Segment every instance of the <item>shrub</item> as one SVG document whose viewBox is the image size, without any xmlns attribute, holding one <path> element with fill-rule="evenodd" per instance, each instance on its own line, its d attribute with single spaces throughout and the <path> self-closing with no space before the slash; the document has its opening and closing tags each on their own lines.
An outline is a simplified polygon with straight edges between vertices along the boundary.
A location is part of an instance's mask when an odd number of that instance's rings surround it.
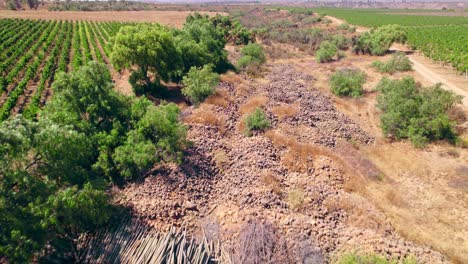
<svg viewBox="0 0 468 264">
<path fill-rule="evenodd" d="M 366 78 L 364 73 L 359 70 L 353 69 L 341 69 L 335 73 L 331 76 L 330 81 L 331 90 L 335 95 L 340 96 L 348 96 L 357 97 L 362 95 L 363 91 L 362 85 L 365 83 Z"/>
<path fill-rule="evenodd" d="M 418 147 L 423 147 L 428 141 L 446 139 L 454 143 L 456 142 L 456 136 L 454 128 L 455 123 L 451 121 L 447 113 L 456 104 L 461 102 L 461 97 L 454 94 L 453 92 L 444 90 L 440 84 L 426 88 L 418 87 L 412 77 L 406 77 L 400 80 L 391 80 L 387 78 L 383 78 L 376 87 L 381 93 L 378 98 L 378 102 L 377 106 L 382 110 L 381 121 L 381 125 L 383 132 L 386 136 L 393 136 L 398 139 L 405 138 L 409 138 L 414 145 Z"/>
<path fill-rule="evenodd" d="M 329 62 L 332 61 L 333 55 L 334 57 L 338 50 L 338 49 L 335 44 L 332 43 L 327 41 L 325 41 L 321 43 L 319 48 L 316 52 L 316 60 L 321 63 L 325 62 Z"/>
<path fill-rule="evenodd" d="M 366 54 L 378 55 L 380 56 L 385 54 L 393 43 L 405 43 L 407 39 L 406 31 L 399 25 L 386 25 L 371 30 L 360 35 L 354 42 L 353 47 L 353 51 L 357 54 L 361 53 Z"/>
<path fill-rule="evenodd" d="M 339 25 L 338 28 L 339 29 L 344 30 L 348 30 L 350 27 L 348 23 L 343 23 Z"/>
<path fill-rule="evenodd" d="M 215 93 L 214 87 L 218 84 L 219 80 L 219 75 L 212 71 L 212 66 L 206 64 L 203 68 L 199 68 L 193 67 L 189 70 L 188 75 L 184 77 L 182 82 L 185 86 L 182 90 L 182 94 L 187 97 L 192 103 L 197 104 L 202 102 L 209 96 Z"/>
<path fill-rule="evenodd" d="M 250 64 L 255 63 L 260 65 L 266 62 L 266 57 L 265 52 L 262 46 L 258 44 L 254 43 L 252 44 L 246 45 L 246 46 L 242 48 L 241 52 L 242 56 L 239 60 L 237 65 L 241 68 L 245 68 L 246 67 Z"/>
<path fill-rule="evenodd" d="M 270 127 L 270 123 L 266 116 L 264 111 L 260 108 L 256 108 L 254 112 L 249 115 L 245 118 L 246 132 L 245 130 L 246 135 L 251 136 L 253 131 L 263 131 Z"/>
<path fill-rule="evenodd" d="M 345 36 L 341 35 L 333 35 L 331 38 L 330 42 L 334 44 L 338 49 L 344 50 L 348 48 L 348 40 Z"/>
<path fill-rule="evenodd" d="M 391 59 L 387 62 L 383 63 L 384 62 L 377 61 L 373 62 L 372 66 L 376 68 L 379 72 L 386 73 L 393 73 L 397 71 L 408 71 L 412 70 L 412 63 L 406 55 L 402 52 L 398 52 L 394 54 L 393 54 Z"/>
</svg>

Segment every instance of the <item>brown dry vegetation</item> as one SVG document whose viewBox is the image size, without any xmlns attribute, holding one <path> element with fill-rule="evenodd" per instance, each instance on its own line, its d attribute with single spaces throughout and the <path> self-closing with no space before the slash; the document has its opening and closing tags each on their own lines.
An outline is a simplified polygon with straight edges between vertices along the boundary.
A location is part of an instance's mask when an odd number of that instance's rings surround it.
<svg viewBox="0 0 468 264">
<path fill-rule="evenodd" d="M 14 18 L 35 19 L 58 20 L 71 20 L 75 21 L 79 20 L 98 21 L 108 21 L 131 22 L 155 22 L 174 27 L 181 27 L 185 21 L 186 16 L 194 12 L 188 11 L 95 11 L 91 12 L 79 11 L 58 11 L 36 10 L 15 11 L 5 10 L 0 11 L 0 18 Z M 211 15 L 215 15 L 217 13 L 205 12 L 200 13 Z"/>
<path fill-rule="evenodd" d="M 288 104 L 282 103 L 280 104 L 272 107 L 271 111 L 280 118 L 290 117 L 294 116 L 298 113 L 299 109 L 299 106 L 296 104 Z"/>
<path fill-rule="evenodd" d="M 252 97 L 246 102 L 242 105 L 240 106 L 239 111 L 242 114 L 247 114 L 253 112 L 257 107 L 261 108 L 265 106 L 268 101 L 268 98 L 264 95 L 256 95 Z"/>
<path fill-rule="evenodd" d="M 217 89 L 215 94 L 208 97 L 205 101 L 205 103 L 213 105 L 220 106 L 225 108 L 228 107 L 230 100 L 229 96 L 226 90 L 218 89 Z"/>
<path fill-rule="evenodd" d="M 194 110 L 192 114 L 185 117 L 184 118 L 184 122 L 190 123 L 194 123 L 203 124 L 214 126 L 223 131 L 225 130 L 225 122 L 223 118 L 223 117 L 218 116 L 214 110 L 213 109 L 213 105 L 203 104 L 198 108 Z"/>
</svg>

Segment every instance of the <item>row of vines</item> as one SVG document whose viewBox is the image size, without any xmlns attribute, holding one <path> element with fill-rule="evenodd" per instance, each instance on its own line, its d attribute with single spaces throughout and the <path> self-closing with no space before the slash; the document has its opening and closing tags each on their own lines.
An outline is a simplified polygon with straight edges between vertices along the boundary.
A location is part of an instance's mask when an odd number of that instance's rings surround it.
<svg viewBox="0 0 468 264">
<path fill-rule="evenodd" d="M 313 11 L 347 20 L 346 21 L 351 24 L 360 25 L 368 27 L 374 27 L 391 24 L 396 24 L 404 26 L 408 33 L 408 42 L 412 48 L 421 51 L 425 56 L 437 61 L 449 64 L 459 72 L 466 74 L 468 73 L 468 18 L 464 15 L 457 16 L 429 15 L 418 15 L 418 10 L 414 11 L 375 9 L 351 9 L 329 8 L 318 8 Z M 427 13 L 428 9 L 423 11 Z M 441 12 L 433 10 L 432 12 Z"/>
<path fill-rule="evenodd" d="M 413 27 L 407 29 L 408 35 L 408 41 L 414 50 L 416 49 L 422 52 L 425 56 L 435 60 L 449 63 L 458 71 L 463 73 L 468 71 L 468 25 L 454 25 L 452 26 L 448 26 L 440 27 L 436 26 L 432 27 Z"/>
<path fill-rule="evenodd" d="M 26 20 L 21 19 L 0 19 L 0 121 L 7 119 L 11 114 L 21 113 L 30 118 L 34 118 L 51 94 L 51 86 L 57 73 L 62 71 L 66 72 L 77 68 L 93 60 L 104 63 L 108 63 L 108 56 L 110 55 L 112 38 L 124 24 L 119 22 L 67 21 Z"/>
</svg>

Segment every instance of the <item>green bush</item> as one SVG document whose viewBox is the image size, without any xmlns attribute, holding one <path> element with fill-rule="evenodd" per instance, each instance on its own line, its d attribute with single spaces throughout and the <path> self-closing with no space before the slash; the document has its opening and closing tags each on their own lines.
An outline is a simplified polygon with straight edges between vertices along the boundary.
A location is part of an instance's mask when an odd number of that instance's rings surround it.
<svg viewBox="0 0 468 264">
<path fill-rule="evenodd" d="M 398 52 L 394 54 L 393 54 L 390 60 L 384 63 L 379 61 L 372 62 L 372 66 L 376 68 L 379 72 L 384 73 L 393 73 L 397 71 L 408 71 L 412 70 L 412 63 L 406 55 L 402 52 Z"/>
<path fill-rule="evenodd" d="M 256 63 L 260 64 L 260 65 L 266 62 L 266 55 L 264 50 L 262 46 L 258 44 L 254 43 L 253 44 L 249 44 L 245 46 L 241 49 L 241 57 L 238 61 L 238 65 L 240 68 L 244 68 L 248 66 L 249 64 Z"/>
<path fill-rule="evenodd" d="M 219 80 L 219 75 L 212 71 L 212 66 L 206 65 L 202 68 L 192 67 L 186 76 L 184 77 L 182 82 L 185 86 L 182 90 L 182 94 L 188 98 L 193 104 L 198 104 L 202 102 L 209 96 L 215 93 L 214 87 L 218 84 Z"/>
<path fill-rule="evenodd" d="M 332 61 L 338 50 L 337 46 L 334 44 L 328 41 L 323 41 L 320 45 L 319 49 L 316 52 L 316 58 L 317 62 L 321 63 L 328 62 Z"/>
<path fill-rule="evenodd" d="M 350 27 L 351 26 L 347 23 L 343 23 L 339 25 L 338 28 L 339 29 L 344 30 L 348 30 Z"/>
<path fill-rule="evenodd" d="M 406 31 L 399 25 L 385 25 L 371 30 L 362 34 L 354 41 L 353 46 L 353 51 L 357 54 L 361 53 L 366 54 L 378 55 L 380 56 L 385 54 L 393 43 L 405 43 L 407 39 Z"/>
<path fill-rule="evenodd" d="M 270 127 L 270 123 L 266 116 L 265 112 L 260 108 L 256 108 L 254 112 L 247 116 L 244 121 L 245 123 L 246 129 L 245 131 L 246 135 L 251 136 L 253 131 L 263 131 Z"/>
<path fill-rule="evenodd" d="M 365 75 L 362 71 L 354 69 L 341 69 L 333 74 L 330 79 L 330 85 L 332 93 L 338 96 L 347 96 L 358 97 L 363 94 L 363 89 L 362 87 L 366 79 Z"/>
<path fill-rule="evenodd" d="M 348 48 L 348 40 L 345 36 L 341 35 L 333 35 L 330 40 L 330 42 L 334 44 L 338 49 L 344 50 Z"/>
<path fill-rule="evenodd" d="M 461 102 L 461 97 L 454 94 L 453 92 L 444 90 L 440 84 L 430 87 L 425 88 L 417 86 L 415 80 L 411 77 L 406 77 L 400 80 L 391 80 L 387 78 L 383 78 L 375 88 L 381 92 L 378 98 L 378 102 L 377 106 L 382 110 L 381 121 L 381 125 L 383 132 L 386 136 L 393 136 L 398 139 L 407 138 L 417 147 L 422 147 L 428 142 L 435 140 L 440 140 L 445 139 L 451 142 L 456 142 L 456 134 L 454 128 L 455 123 L 451 121 L 447 113 L 454 105 Z"/>
</svg>

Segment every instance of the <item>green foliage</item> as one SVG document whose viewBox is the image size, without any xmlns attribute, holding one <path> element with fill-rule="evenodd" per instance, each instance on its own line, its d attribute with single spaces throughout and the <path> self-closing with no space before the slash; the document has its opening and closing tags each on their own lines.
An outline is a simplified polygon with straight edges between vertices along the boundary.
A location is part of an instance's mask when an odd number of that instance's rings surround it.
<svg viewBox="0 0 468 264">
<path fill-rule="evenodd" d="M 346 50 L 348 47 L 348 40 L 345 36 L 341 35 L 334 35 L 332 36 L 331 37 L 330 42 L 335 45 L 338 49 L 342 50 Z"/>
<path fill-rule="evenodd" d="M 412 70 L 412 63 L 406 55 L 402 52 L 398 52 L 394 54 L 393 54 L 390 60 L 384 63 L 379 61 L 372 62 L 372 66 L 376 68 L 379 72 L 384 73 L 394 73 L 397 71 L 408 71 Z"/>
<path fill-rule="evenodd" d="M 245 123 L 246 128 L 245 132 L 247 136 L 251 136 L 253 131 L 263 131 L 269 128 L 270 127 L 270 123 L 264 111 L 260 108 L 256 108 L 253 113 L 252 113 L 246 117 L 244 121 Z"/>
<path fill-rule="evenodd" d="M 316 52 L 316 58 L 317 62 L 321 63 L 328 62 L 332 61 L 338 50 L 337 46 L 334 44 L 328 41 L 325 41 L 321 43 L 319 48 Z"/>
<path fill-rule="evenodd" d="M 111 56 L 111 61 L 117 70 L 128 69 L 133 69 L 134 65 L 138 69 L 133 71 L 132 76 L 130 80 L 136 94 L 140 94 L 148 92 L 154 92 L 159 85 L 159 80 L 168 81 L 173 74 L 180 68 L 181 62 L 179 54 L 174 43 L 172 34 L 169 29 L 158 24 L 143 24 L 141 23 L 134 26 L 130 26 L 122 27 L 116 36 Z"/>
<path fill-rule="evenodd" d="M 352 69 L 341 69 L 333 74 L 330 79 L 330 85 L 332 93 L 338 96 L 347 96 L 358 97 L 362 95 L 363 91 L 362 85 L 365 83 L 366 78 L 364 73 L 358 70 Z"/>
<path fill-rule="evenodd" d="M 349 24 L 358 25 L 369 27 L 376 27 L 392 24 L 396 24 L 406 26 L 453 25 L 461 25 L 466 24 L 466 17 L 460 16 L 427 15 L 423 14 L 414 14 L 418 12 L 427 12 L 427 10 L 415 9 L 392 9 L 382 8 L 378 9 L 374 8 L 329 8 L 326 7 L 322 8 L 314 8 L 315 12 L 325 13 L 331 16 L 346 20 Z M 433 12 L 436 10 L 430 10 Z"/>
<path fill-rule="evenodd" d="M 219 80 L 219 74 L 212 72 L 212 66 L 206 65 L 202 68 L 192 67 L 186 76 L 184 77 L 182 82 L 185 86 L 182 90 L 182 94 L 188 98 L 193 104 L 198 104 L 202 102 L 209 96 L 215 93 L 214 87 L 218 84 Z"/>
<path fill-rule="evenodd" d="M 366 54 L 378 55 L 380 56 L 385 54 L 393 43 L 405 43 L 407 39 L 406 31 L 402 27 L 398 25 L 387 25 L 376 28 L 370 30 L 370 31 L 362 33 L 354 42 L 353 47 L 353 51 L 357 54 L 361 53 Z"/>
<path fill-rule="evenodd" d="M 260 65 L 266 62 L 266 55 L 264 50 L 262 46 L 258 44 L 255 43 L 244 46 L 241 50 L 241 55 L 242 55 L 238 62 L 238 66 L 242 68 L 244 68 L 248 65 L 252 63 L 256 63 L 256 64 Z"/>
<path fill-rule="evenodd" d="M 215 27 L 223 33 L 225 40 L 229 43 L 236 45 L 246 45 L 255 41 L 254 37 L 248 29 L 242 26 L 238 20 L 233 18 L 229 16 L 224 16 L 217 14 L 216 16 L 210 19 Z M 188 22 L 191 16 L 187 16 L 187 20 Z"/>
<path fill-rule="evenodd" d="M 415 146 L 422 147 L 429 141 L 446 139 L 452 142 L 456 141 L 456 134 L 454 128 L 454 122 L 451 121 L 447 113 L 454 105 L 461 102 L 461 97 L 454 94 L 453 92 L 444 90 L 440 84 L 431 87 L 423 88 L 418 87 L 412 77 L 407 77 L 400 80 L 391 80 L 385 77 L 377 86 L 377 90 L 381 91 L 381 95 L 379 95 L 377 105 L 382 111 L 381 120 L 383 132 L 387 136 L 392 135 L 398 139 L 405 138 L 409 138 Z"/>
<path fill-rule="evenodd" d="M 107 223 L 113 212 L 104 189 L 108 180 L 118 183 L 139 177 L 147 172 L 158 161 L 180 161 L 186 144 L 186 127 L 179 122 L 180 109 L 174 104 L 164 104 L 155 107 L 148 99 L 129 97 L 116 93 L 113 89 L 110 74 L 104 64 L 90 63 L 68 74 L 59 74 L 53 86 L 54 96 L 42 112 L 40 118 L 35 121 L 26 119 L 19 115 L 0 124 L 0 226 L 0 254 L 12 262 L 30 262 L 33 256 L 47 244 L 60 247 L 71 244 L 81 232 L 90 231 Z"/>
<path fill-rule="evenodd" d="M 343 30 L 349 30 L 350 26 L 348 23 L 344 23 L 340 24 L 337 28 Z"/>
<path fill-rule="evenodd" d="M 174 30 L 174 41 L 183 64 L 171 78 L 176 81 L 181 81 L 184 75 L 193 67 L 202 67 L 208 64 L 214 65 L 214 70 L 219 73 L 221 73 L 233 68 L 227 58 L 227 53 L 224 49 L 226 42 L 224 34 L 226 34 L 225 30 L 221 25 L 217 26 L 206 16 L 196 14 L 193 16 L 189 16 L 182 30 Z"/>
<path fill-rule="evenodd" d="M 83 133 L 73 130 L 71 127 L 53 123 L 45 118 L 38 121 L 30 121 L 18 116 L 3 122 L 0 126 L 0 175 L 0 217 L 0 255 L 6 256 L 12 262 L 29 262 L 33 254 L 41 249 L 46 242 L 61 238 L 73 239 L 74 233 L 90 230 L 105 223 L 109 219 L 110 208 L 107 204 L 107 195 L 102 190 L 94 189 L 88 184 L 83 184 L 87 179 L 91 149 Z"/>
<path fill-rule="evenodd" d="M 406 28 L 408 36 L 408 41 L 412 48 L 420 50 L 424 55 L 434 60 L 449 63 L 452 67 L 456 68 L 459 72 L 464 73 L 468 71 L 468 50 L 466 44 L 468 41 L 468 25 L 452 25 L 448 26 L 444 26 L 418 27 Z"/>
</svg>

